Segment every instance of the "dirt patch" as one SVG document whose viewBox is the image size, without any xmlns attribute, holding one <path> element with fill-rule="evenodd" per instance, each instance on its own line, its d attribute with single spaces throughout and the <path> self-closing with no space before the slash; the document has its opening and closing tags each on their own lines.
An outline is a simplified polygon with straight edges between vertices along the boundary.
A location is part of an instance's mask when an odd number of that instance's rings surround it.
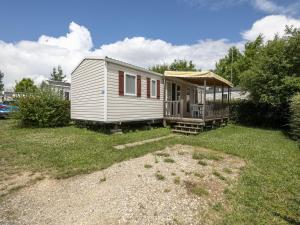
<svg viewBox="0 0 300 225">
<path fill-rule="evenodd" d="M 23 189 L 7 197 L 0 205 L 0 224 L 106 224 L 211 224 L 218 217 L 209 215 L 213 207 L 217 208 L 225 202 L 224 189 L 233 184 L 237 178 L 241 168 L 246 164 L 242 160 L 236 157 L 218 153 L 205 149 L 188 146 L 176 145 L 154 154 L 149 154 L 145 156 L 116 164 L 107 169 L 87 175 L 78 176 L 64 180 L 45 179 L 29 187 Z M 193 157 L 195 151 L 206 153 L 199 159 Z M 225 178 L 214 175 L 215 170 Z M 205 165 L 200 165 L 199 160 L 205 161 Z M 218 160 L 211 155 L 219 156 Z"/>
<path fill-rule="evenodd" d="M 22 172 L 11 171 L 7 171 L 5 172 L 1 172 L 0 185 L 0 197 L 2 197 L 12 192 L 22 188 L 44 178 L 44 177 L 41 173 L 29 172 L 30 171 Z"/>
</svg>

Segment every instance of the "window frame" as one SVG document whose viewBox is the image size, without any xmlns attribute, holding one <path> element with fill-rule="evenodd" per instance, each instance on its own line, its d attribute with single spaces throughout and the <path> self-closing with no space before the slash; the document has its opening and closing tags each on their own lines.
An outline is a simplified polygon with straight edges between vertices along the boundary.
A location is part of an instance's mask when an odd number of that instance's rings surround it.
<svg viewBox="0 0 300 225">
<path fill-rule="evenodd" d="M 124 72 L 124 95 L 129 96 L 137 96 L 137 75 L 126 72 Z M 126 85 L 127 75 L 135 78 L 135 91 L 134 95 L 133 93 L 127 93 Z"/>
<path fill-rule="evenodd" d="M 157 98 L 157 80 L 153 79 L 151 79 L 150 92 L 151 99 L 152 98 Z M 155 95 L 152 95 L 153 81 L 155 82 Z"/>
</svg>

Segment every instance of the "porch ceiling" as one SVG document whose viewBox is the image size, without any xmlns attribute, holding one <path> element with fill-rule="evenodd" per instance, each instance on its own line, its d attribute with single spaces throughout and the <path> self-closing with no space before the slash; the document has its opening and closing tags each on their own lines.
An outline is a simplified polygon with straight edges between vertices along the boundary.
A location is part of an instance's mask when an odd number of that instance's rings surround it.
<svg viewBox="0 0 300 225">
<path fill-rule="evenodd" d="M 186 81 L 192 83 L 202 86 L 204 85 L 204 80 L 206 80 L 206 84 L 209 86 L 214 86 L 212 85 L 221 86 L 223 85 L 229 87 L 233 87 L 233 84 L 229 81 L 218 75 L 210 71 L 191 72 L 189 71 L 165 71 L 164 75 L 166 76 L 164 77 L 175 77 Z"/>
</svg>

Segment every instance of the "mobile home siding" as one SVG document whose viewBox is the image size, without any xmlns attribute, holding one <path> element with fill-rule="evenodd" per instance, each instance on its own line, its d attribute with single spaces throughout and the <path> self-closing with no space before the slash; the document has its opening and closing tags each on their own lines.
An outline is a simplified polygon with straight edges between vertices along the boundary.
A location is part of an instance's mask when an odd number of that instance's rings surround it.
<svg viewBox="0 0 300 225">
<path fill-rule="evenodd" d="M 162 76 L 156 75 L 142 71 L 137 70 L 118 65 L 110 62 L 107 62 L 107 88 L 108 92 L 107 101 L 107 122 L 114 122 L 142 120 L 161 119 L 163 118 L 163 98 L 158 99 L 156 98 L 147 98 L 147 78 L 158 80 L 160 80 L 160 93 L 164 93 L 163 88 Z M 141 76 L 141 97 L 133 96 L 126 96 L 125 93 L 123 97 L 119 95 L 119 71 L 123 71 L 132 74 Z"/>
<path fill-rule="evenodd" d="M 104 85 L 105 65 L 104 60 L 94 59 L 85 59 L 75 70 L 72 74 L 71 81 L 71 118 L 77 120 L 104 121 L 104 97 L 105 89 Z"/>
</svg>

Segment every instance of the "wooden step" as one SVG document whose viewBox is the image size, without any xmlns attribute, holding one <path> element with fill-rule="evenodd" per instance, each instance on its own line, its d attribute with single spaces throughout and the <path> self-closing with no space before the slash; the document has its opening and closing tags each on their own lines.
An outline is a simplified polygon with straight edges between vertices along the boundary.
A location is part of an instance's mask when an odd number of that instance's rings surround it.
<svg viewBox="0 0 300 225">
<path fill-rule="evenodd" d="M 196 131 L 192 131 L 180 130 L 174 129 L 171 131 L 178 133 L 191 134 L 198 134 L 200 133 Z"/>
<path fill-rule="evenodd" d="M 198 130 L 202 130 L 204 128 L 202 127 L 193 127 L 178 125 L 173 126 L 176 128 L 190 129 Z"/>
<path fill-rule="evenodd" d="M 204 124 L 203 122 L 199 123 L 185 122 L 175 122 L 178 124 L 193 125 L 196 126 L 200 126 Z"/>
</svg>

